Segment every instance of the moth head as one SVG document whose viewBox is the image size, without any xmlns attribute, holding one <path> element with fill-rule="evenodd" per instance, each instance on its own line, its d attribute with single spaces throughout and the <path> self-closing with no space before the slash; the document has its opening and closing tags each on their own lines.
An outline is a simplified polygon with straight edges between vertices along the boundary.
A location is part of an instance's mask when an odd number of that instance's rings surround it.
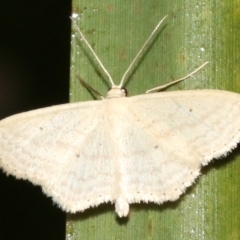
<svg viewBox="0 0 240 240">
<path fill-rule="evenodd" d="M 125 89 L 118 86 L 114 86 L 108 91 L 106 99 L 107 97 L 107 99 L 111 98 L 115 98 L 126 97 L 127 95 L 127 91 Z"/>
</svg>

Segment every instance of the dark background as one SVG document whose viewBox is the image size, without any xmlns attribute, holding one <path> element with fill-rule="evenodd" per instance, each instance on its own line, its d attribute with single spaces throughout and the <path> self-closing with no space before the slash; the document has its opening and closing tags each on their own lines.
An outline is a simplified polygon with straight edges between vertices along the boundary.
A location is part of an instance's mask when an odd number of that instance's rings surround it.
<svg viewBox="0 0 240 240">
<path fill-rule="evenodd" d="M 71 0 L 32 0 L 16 1 L 2 0 L 0 11 L 0 119 L 16 113 L 57 104 L 68 102 L 69 88 L 70 34 L 71 23 L 69 18 L 71 14 Z M 34 240 L 39 239 L 43 240 L 54 239 L 60 240 L 65 238 L 65 213 L 53 204 L 52 200 L 43 194 L 40 187 L 33 186 L 30 182 L 17 180 L 13 177 L 7 176 L 0 170 L 0 240 L 15 240 L 29 239 Z"/>
</svg>

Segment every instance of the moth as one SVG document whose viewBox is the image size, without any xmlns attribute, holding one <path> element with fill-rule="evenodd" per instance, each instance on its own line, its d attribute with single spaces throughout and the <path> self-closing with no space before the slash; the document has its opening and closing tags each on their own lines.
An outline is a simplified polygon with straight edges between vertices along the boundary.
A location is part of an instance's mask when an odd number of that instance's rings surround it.
<svg viewBox="0 0 240 240">
<path fill-rule="evenodd" d="M 21 179 L 26 179 L 42 187 L 44 193 L 51 197 L 63 210 L 74 213 L 78 212 L 105 202 L 111 202 L 115 204 L 115 210 L 119 217 L 127 216 L 129 212 L 129 203 L 152 202 L 160 204 L 166 201 L 174 201 L 191 185 L 200 173 L 200 168 L 208 163 L 214 158 L 225 156 L 235 147 L 240 140 L 240 95 L 232 92 L 215 90 L 196 90 L 161 92 L 155 92 L 169 85 L 166 85 L 149 90 L 146 94 L 128 97 L 122 89 L 127 74 L 144 48 L 165 18 L 165 16 L 158 24 L 140 50 L 124 74 L 120 84 L 116 85 L 98 57 L 84 36 L 79 29 L 81 36 L 109 79 L 111 86 L 106 98 L 98 101 L 89 101 L 65 104 L 35 110 L 14 115 L 0 121 L 0 166 L 6 173 Z M 197 69 L 183 78 L 176 80 L 172 84 L 183 80 L 195 73 L 207 63 L 205 63 Z"/>
</svg>

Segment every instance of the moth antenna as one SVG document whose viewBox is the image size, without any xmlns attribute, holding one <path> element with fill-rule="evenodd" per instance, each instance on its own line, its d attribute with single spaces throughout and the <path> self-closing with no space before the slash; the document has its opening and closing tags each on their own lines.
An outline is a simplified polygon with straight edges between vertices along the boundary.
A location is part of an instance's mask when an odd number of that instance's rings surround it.
<svg viewBox="0 0 240 240">
<path fill-rule="evenodd" d="M 80 29 L 77 25 L 75 21 L 74 21 L 72 17 L 70 17 L 75 26 L 77 30 L 81 36 L 85 43 L 91 51 L 94 56 L 101 67 L 102 69 L 108 77 L 109 80 L 113 88 L 113 86 L 116 86 L 113 81 L 111 76 L 107 70 L 104 66 L 103 64 L 91 46 L 88 42 L 86 38 L 84 36 Z"/>
<path fill-rule="evenodd" d="M 137 59 L 144 49 L 145 47 L 151 39 L 154 34 L 157 30 L 163 21 L 166 19 L 167 15 L 162 19 L 160 21 L 152 32 L 148 38 L 142 46 L 141 48 L 129 66 L 123 75 L 123 76 L 119 85 L 120 88 L 122 88 L 124 82 L 126 77 L 134 63 L 135 63 Z"/>
<path fill-rule="evenodd" d="M 146 91 L 146 93 L 149 93 L 157 91 L 162 90 L 170 86 L 182 81 L 191 76 L 197 72 L 207 64 L 210 62 L 208 61 L 206 62 L 192 72 L 185 76 L 179 79 L 175 80 L 172 82 L 156 87 Z"/>
</svg>

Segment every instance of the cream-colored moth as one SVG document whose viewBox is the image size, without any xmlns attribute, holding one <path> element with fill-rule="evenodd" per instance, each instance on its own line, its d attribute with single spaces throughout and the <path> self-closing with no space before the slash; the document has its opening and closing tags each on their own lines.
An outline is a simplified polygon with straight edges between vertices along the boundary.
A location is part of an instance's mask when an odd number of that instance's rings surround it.
<svg viewBox="0 0 240 240">
<path fill-rule="evenodd" d="M 112 86 L 105 99 L 98 101 L 90 101 L 65 104 L 36 110 L 14 115 L 5 119 L 0 122 L 0 167 L 8 174 L 13 175 L 17 178 L 30 180 L 33 184 L 40 185 L 45 193 L 64 210 L 74 213 L 107 202 L 115 203 L 115 210 L 120 217 L 129 215 L 129 204 L 137 202 L 153 202 L 158 204 L 168 201 L 174 201 L 191 185 L 199 174 L 201 166 L 206 164 L 214 158 L 218 158 L 224 156 L 235 147 L 240 140 L 240 95 L 232 92 L 213 90 L 201 90 L 162 92 L 150 93 L 166 87 L 166 85 L 150 90 L 145 94 L 132 97 L 126 97 L 122 87 L 127 74 L 137 58 L 165 18 L 159 23 L 125 72 L 119 85 L 115 84 L 107 71 L 81 32 L 81 36 L 108 77 Z M 176 81 L 181 81 L 199 70 L 206 63 L 185 77 Z"/>
</svg>

